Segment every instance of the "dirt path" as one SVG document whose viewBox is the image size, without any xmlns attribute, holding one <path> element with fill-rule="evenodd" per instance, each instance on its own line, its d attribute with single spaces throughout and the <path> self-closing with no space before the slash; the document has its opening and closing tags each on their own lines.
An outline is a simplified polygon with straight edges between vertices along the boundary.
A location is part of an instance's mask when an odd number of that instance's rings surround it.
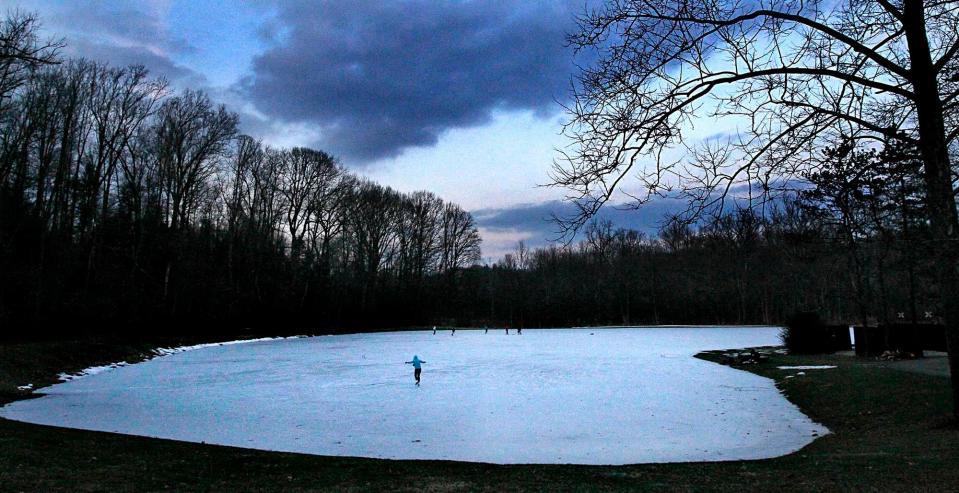
<svg viewBox="0 0 959 493">
<path fill-rule="evenodd" d="M 923 374 L 936 376 L 949 377 L 948 357 L 946 352 L 925 351 L 923 358 L 911 360 L 902 360 L 885 362 L 889 368 Z"/>
<path fill-rule="evenodd" d="M 928 375 L 943 377 L 949 377 L 948 358 L 947 353 L 943 352 L 925 350 L 923 358 L 891 361 L 872 360 L 864 358 L 860 359 L 862 362 L 880 367 Z M 843 351 L 835 354 L 842 356 L 846 356 L 855 358 L 855 353 L 852 351 Z"/>
</svg>

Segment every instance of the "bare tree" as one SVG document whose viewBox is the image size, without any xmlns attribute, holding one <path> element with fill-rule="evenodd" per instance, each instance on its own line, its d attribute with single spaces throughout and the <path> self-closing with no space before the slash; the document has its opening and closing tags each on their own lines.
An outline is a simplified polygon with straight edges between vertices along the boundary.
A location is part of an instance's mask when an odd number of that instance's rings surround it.
<svg viewBox="0 0 959 493">
<path fill-rule="evenodd" d="M 72 60 L 53 72 L 57 83 L 56 90 L 58 95 L 56 111 L 59 113 L 62 126 L 59 135 L 56 177 L 53 186 L 54 195 L 51 200 L 55 207 L 54 218 L 60 231 L 66 231 L 70 238 L 78 228 L 75 220 L 84 196 L 88 191 L 81 189 L 84 171 L 83 160 L 87 153 L 87 145 L 90 139 L 92 120 L 87 102 L 91 96 L 91 90 L 88 82 L 92 64 L 85 60 Z"/>
<path fill-rule="evenodd" d="M 406 241 L 403 249 L 404 263 L 404 269 L 417 281 L 422 280 L 431 270 L 436 268 L 437 255 L 439 251 L 440 227 L 440 217 L 445 208 L 442 199 L 429 192 L 416 192 L 406 197 L 403 210 L 403 230 Z"/>
<path fill-rule="evenodd" d="M 16 11 L 8 13 L 0 23 L 0 111 L 4 110 L 12 94 L 29 79 L 35 70 L 43 66 L 58 63 L 58 52 L 63 46 L 63 42 L 56 40 L 42 40 L 38 37 L 39 23 L 38 18 L 33 14 Z"/>
<path fill-rule="evenodd" d="M 309 228 L 312 200 L 316 195 L 323 181 L 329 177 L 331 170 L 335 169 L 335 160 L 325 152 L 304 148 L 295 148 L 281 153 L 281 158 L 283 163 L 280 192 L 284 199 L 286 223 L 291 242 L 291 257 L 297 259 L 302 255 L 304 248 L 304 238 Z"/>
<path fill-rule="evenodd" d="M 441 223 L 440 239 L 441 257 L 441 271 L 453 274 L 457 270 L 479 260 L 481 256 L 480 247 L 481 240 L 472 215 L 455 204 L 446 204 L 440 217 Z"/>
<path fill-rule="evenodd" d="M 248 191 L 247 185 L 249 172 L 263 159 L 263 147 L 261 142 L 247 135 L 241 135 L 236 140 L 229 164 L 228 175 L 224 177 L 225 183 L 220 187 L 224 194 L 223 200 L 226 208 L 226 214 L 227 228 L 230 233 L 232 245 L 238 241 L 242 229 L 244 217 L 248 217 L 250 211 L 246 210 Z"/>
<path fill-rule="evenodd" d="M 150 192 L 154 184 L 158 183 L 158 171 L 156 167 L 156 163 L 151 154 L 152 136 L 148 127 L 142 125 L 125 143 L 125 150 L 119 162 L 119 178 L 121 185 L 118 191 L 119 198 L 121 205 L 120 209 L 128 213 L 133 223 L 140 225 L 146 219 L 147 207 L 151 203 Z"/>
<path fill-rule="evenodd" d="M 231 140 L 235 137 L 237 126 L 237 115 L 228 112 L 223 106 L 216 108 L 207 96 L 200 92 L 189 90 L 182 95 L 168 99 L 159 109 L 156 133 L 156 151 L 164 177 L 169 204 L 167 211 L 170 229 L 177 231 L 188 218 L 188 213 L 194 205 L 194 201 L 202 186 L 216 171 L 216 159 L 222 156 Z"/>
<path fill-rule="evenodd" d="M 321 264 L 321 273 L 324 277 L 329 276 L 333 252 L 332 251 L 332 242 L 343 233 L 347 225 L 347 215 L 355 189 L 358 185 L 356 178 L 349 174 L 339 165 L 324 167 L 322 179 L 310 200 L 311 221 L 309 225 L 310 247 L 314 255 L 319 257 Z"/>
<path fill-rule="evenodd" d="M 949 151 L 959 133 L 959 3 L 916 0 L 846 0 L 831 2 L 704 0 L 613 0 L 580 18 L 581 30 L 569 38 L 573 47 L 598 50 L 598 61 L 582 72 L 571 110 L 572 121 L 566 129 L 579 145 L 555 171 L 555 183 L 569 188 L 582 211 L 568 223 L 575 228 L 612 197 L 626 176 L 636 173 L 642 186 L 630 192 L 636 206 L 656 195 L 676 194 L 690 200 L 690 216 L 722 208 L 725 201 L 736 198 L 736 189 L 750 203 L 762 202 L 799 175 L 820 165 L 816 150 L 850 139 L 859 142 L 902 140 L 917 145 L 923 159 L 928 215 L 943 266 L 943 308 L 947 322 L 955 409 L 959 416 L 959 331 L 959 232 Z M 685 141 L 693 125 L 707 119 L 742 126 L 723 142 L 698 147 Z M 669 158 L 671 149 L 685 147 L 687 159 Z"/>
<path fill-rule="evenodd" d="M 207 190 L 210 180 L 216 171 L 217 159 L 223 156 L 236 133 L 238 116 L 229 112 L 222 105 L 217 109 L 204 93 L 188 90 L 183 95 L 167 99 L 157 112 L 154 149 L 162 180 L 165 219 L 173 235 L 174 252 L 178 251 L 179 232 L 189 224 L 191 214 L 198 206 L 198 200 Z M 165 265 L 163 297 L 165 301 L 169 294 L 170 279 L 174 258 L 170 257 Z"/>
<path fill-rule="evenodd" d="M 390 188 L 381 186 L 372 182 L 364 181 L 359 184 L 352 198 L 352 207 L 349 213 L 350 229 L 354 242 L 355 264 L 360 274 L 365 280 L 363 287 L 364 303 L 374 302 L 381 270 L 392 262 L 396 252 L 397 224 L 400 211 L 401 195 Z"/>
<path fill-rule="evenodd" d="M 283 221 L 283 202 L 279 191 L 281 181 L 283 161 L 280 150 L 264 147 L 260 153 L 254 153 L 246 173 L 244 185 L 247 215 L 247 229 L 260 241 L 272 244 L 277 244 L 281 242 L 281 225 Z M 263 249 L 269 245 L 259 245 Z"/>
<path fill-rule="evenodd" d="M 615 238 L 614 230 L 612 221 L 608 220 L 593 220 L 586 226 L 584 246 L 588 248 L 593 257 L 597 258 L 604 264 L 612 261 L 612 257 Z"/>
<path fill-rule="evenodd" d="M 95 141 L 93 152 L 85 168 L 86 187 L 91 193 L 85 208 L 87 216 L 95 216 L 98 199 L 100 203 L 100 216 L 104 215 L 109 207 L 110 187 L 117 166 L 127 148 L 127 144 L 140 128 L 144 121 L 151 117 L 158 103 L 166 93 L 167 83 L 164 79 L 150 80 L 145 66 L 132 66 L 124 68 L 115 68 L 102 65 L 94 64 L 90 66 L 89 85 L 92 91 L 89 103 Z"/>
</svg>

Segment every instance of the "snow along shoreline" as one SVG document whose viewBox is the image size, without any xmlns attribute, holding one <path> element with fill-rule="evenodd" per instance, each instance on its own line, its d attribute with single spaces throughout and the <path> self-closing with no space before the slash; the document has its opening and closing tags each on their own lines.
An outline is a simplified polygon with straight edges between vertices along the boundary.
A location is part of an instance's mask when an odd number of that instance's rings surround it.
<svg viewBox="0 0 959 493">
<path fill-rule="evenodd" d="M 306 335 L 295 335 L 297 336 L 275 337 L 266 337 L 250 339 L 243 339 L 219 342 L 173 347 L 161 347 L 153 349 L 144 359 L 132 363 L 125 361 L 114 362 L 107 365 L 93 366 L 84 369 L 75 373 L 62 372 L 57 375 L 60 382 L 66 382 L 97 374 L 114 369 L 150 360 L 156 358 L 189 351 L 210 347 L 224 346 L 277 340 L 294 339 L 311 337 Z M 31 383 L 30 387 L 22 385 L 21 390 L 34 390 Z"/>
<path fill-rule="evenodd" d="M 148 356 L 139 361 L 129 362 L 124 360 L 115 362 L 105 365 L 91 366 L 77 372 L 62 372 L 57 374 L 58 382 L 67 382 L 129 365 L 151 360 L 155 358 L 203 348 L 221 346 L 278 340 L 305 338 L 316 336 L 306 335 L 267 337 L 249 339 L 243 339 L 174 347 L 161 347 L 151 350 Z M 621 325 L 583 326 L 569 327 L 573 329 L 601 329 L 644 328 L 705 328 L 716 327 L 711 325 L 670 325 L 653 325 L 643 326 Z M 32 384 L 18 386 L 18 390 L 29 391 L 37 390 Z M 768 327 L 759 325 L 744 325 L 741 327 Z M 466 329 L 478 330 L 478 327 Z"/>
</svg>

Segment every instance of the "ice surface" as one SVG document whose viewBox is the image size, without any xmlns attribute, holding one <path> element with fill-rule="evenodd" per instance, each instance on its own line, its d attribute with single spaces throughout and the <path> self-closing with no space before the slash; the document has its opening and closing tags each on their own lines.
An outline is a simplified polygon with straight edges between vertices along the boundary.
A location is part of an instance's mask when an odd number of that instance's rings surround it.
<svg viewBox="0 0 959 493">
<path fill-rule="evenodd" d="M 778 392 L 772 380 L 690 357 L 700 350 L 772 345 L 778 343 L 778 328 L 681 328 L 524 330 L 523 334 L 459 330 L 455 333 L 400 332 L 262 341 L 238 345 L 215 345 L 118 368 L 43 389 L 45 397 L 14 402 L 0 410 L 0 416 L 26 422 L 264 449 L 331 455 L 410 459 L 443 459 L 505 463 L 568 463 L 595 464 L 748 459 L 779 456 L 796 450 L 829 431 L 805 417 Z M 424 361 L 422 386 L 414 387 L 409 361 L 415 353 Z"/>
</svg>

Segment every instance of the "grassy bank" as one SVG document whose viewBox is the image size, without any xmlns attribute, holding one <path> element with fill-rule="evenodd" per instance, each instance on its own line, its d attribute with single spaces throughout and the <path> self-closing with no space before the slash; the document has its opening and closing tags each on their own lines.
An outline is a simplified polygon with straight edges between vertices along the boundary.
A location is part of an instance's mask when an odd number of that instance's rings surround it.
<svg viewBox="0 0 959 493">
<path fill-rule="evenodd" d="M 541 466 L 511 466 L 433 461 L 395 461 L 311 456 L 257 451 L 47 427 L 0 420 L 0 490 L 9 491 L 445 491 L 547 491 L 664 490 L 687 491 L 812 491 L 835 490 L 878 491 L 947 491 L 959 484 L 959 430 L 949 421 L 950 396 L 945 378 L 901 372 L 843 356 L 806 357 L 775 355 L 767 362 L 741 368 L 775 379 L 787 397 L 813 419 L 826 425 L 834 432 L 789 457 L 756 461 L 624 466 L 616 467 L 547 465 Z M 53 381 L 58 372 L 128 358 L 114 354 L 143 354 L 149 347 L 101 344 L 96 350 L 43 344 L 0 347 L 0 388 L 14 388 L 26 381 L 41 383 Z M 814 371 L 788 379 L 795 371 L 776 370 L 776 365 L 836 364 L 838 369 Z M 718 353 L 702 353 L 701 358 L 716 361 L 723 359 Z"/>
</svg>

